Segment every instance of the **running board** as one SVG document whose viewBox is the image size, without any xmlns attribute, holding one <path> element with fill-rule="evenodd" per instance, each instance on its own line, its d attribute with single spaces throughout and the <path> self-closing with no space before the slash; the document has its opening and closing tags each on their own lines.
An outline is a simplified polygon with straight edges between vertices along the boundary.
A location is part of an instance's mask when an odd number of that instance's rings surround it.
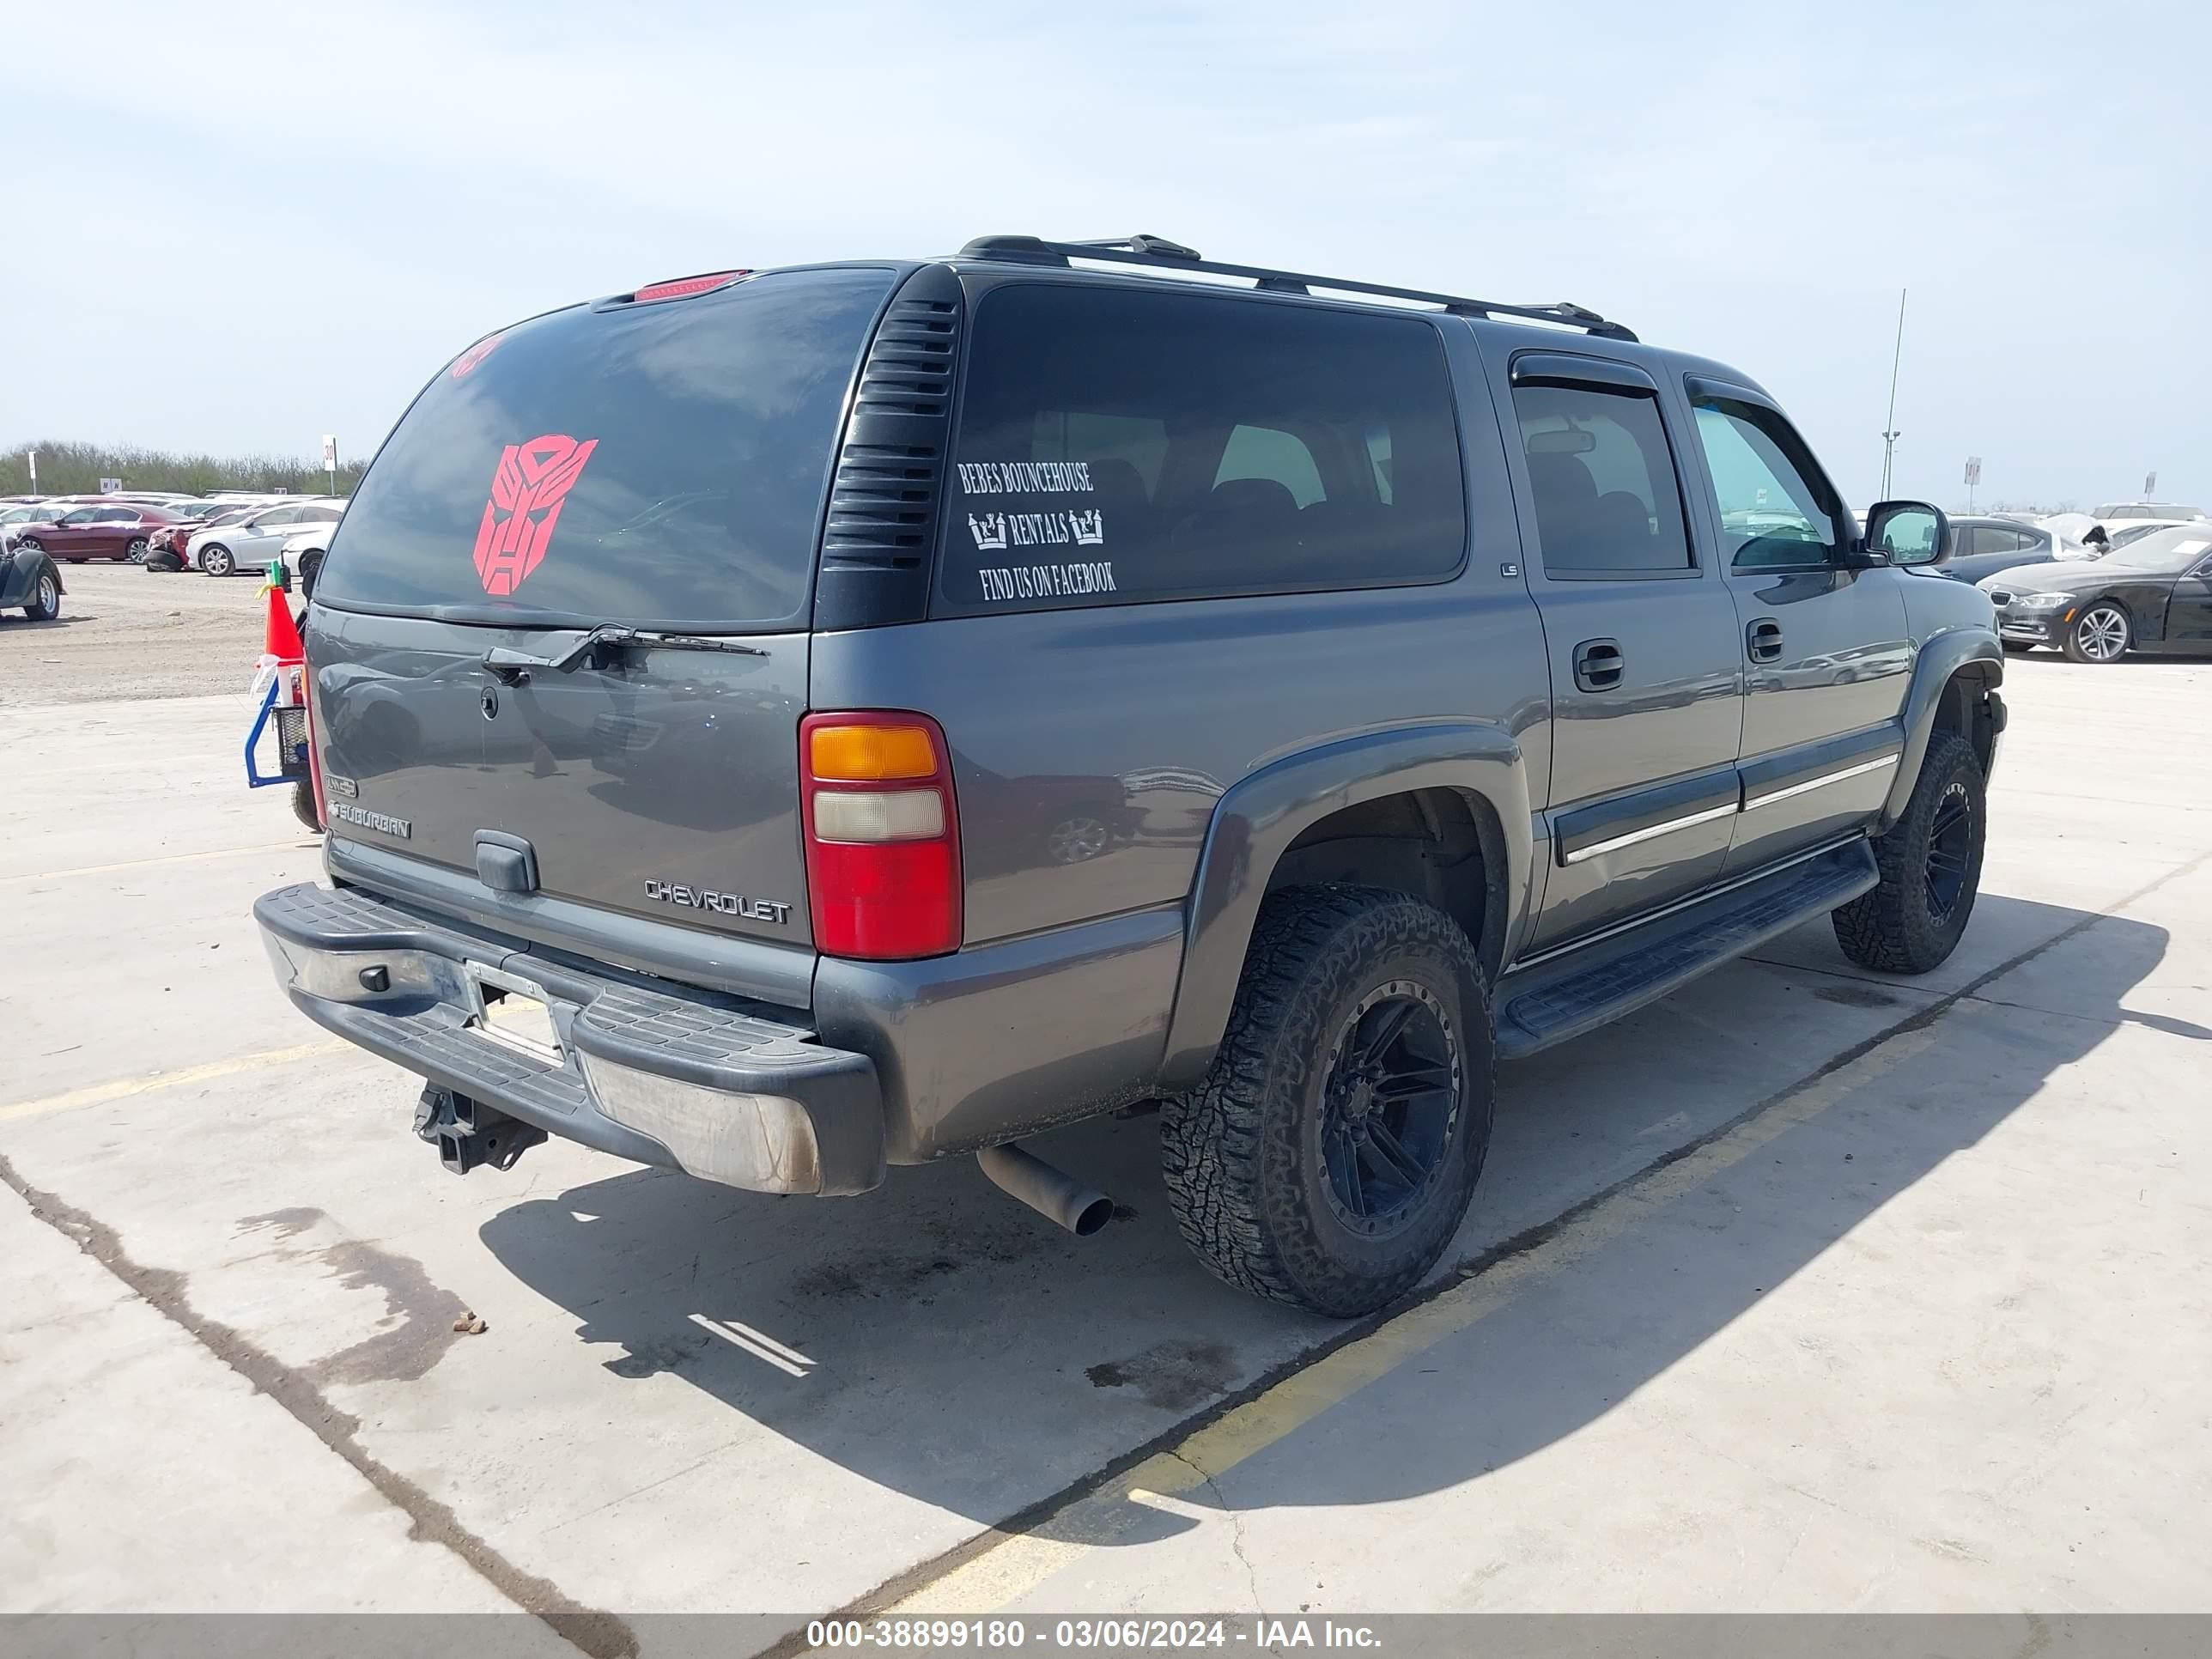
<svg viewBox="0 0 2212 1659">
<path fill-rule="evenodd" d="M 1496 1052 L 1504 1060 L 1524 1057 L 1596 1027 L 1671 992 L 1695 977 L 1864 893 L 1877 884 L 1879 877 L 1871 846 L 1862 839 L 1793 864 L 1636 927 L 1508 975 L 1499 983 Z"/>
</svg>

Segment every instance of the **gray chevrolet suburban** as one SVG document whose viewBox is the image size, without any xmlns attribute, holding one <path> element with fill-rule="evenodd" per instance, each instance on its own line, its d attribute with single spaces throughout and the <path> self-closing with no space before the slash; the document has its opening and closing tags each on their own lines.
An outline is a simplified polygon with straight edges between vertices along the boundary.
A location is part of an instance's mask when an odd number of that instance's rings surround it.
<svg viewBox="0 0 2212 1659">
<path fill-rule="evenodd" d="M 896 1165 L 974 1153 L 995 1182 L 1079 1233 L 1112 1206 L 1017 1143 L 1085 1115 L 1157 1102 L 1168 1193 L 1188 1242 L 1227 1281 L 1330 1316 L 1359 1315 L 1401 1296 L 1439 1259 L 1468 1207 L 1491 1136 L 1493 1066 L 1584 1032 L 1821 914 L 1858 963 L 1911 974 L 1947 957 L 1975 902 L 2004 659 L 1984 594 L 1895 566 L 1889 550 L 1948 545 L 1936 508 L 1888 501 L 1859 525 L 1774 400 L 1740 371 L 1656 347 L 1578 306 L 1514 306 L 1215 262 L 1157 237 L 1078 244 L 994 235 L 945 258 L 713 273 L 558 310 L 483 338 L 438 373 L 381 447 L 331 544 L 305 616 L 313 771 L 329 880 L 267 893 L 255 908 L 280 983 L 310 1018 L 426 1079 L 415 1125 L 453 1170 L 507 1165 L 545 1134 L 766 1194 L 861 1194 Z"/>
</svg>

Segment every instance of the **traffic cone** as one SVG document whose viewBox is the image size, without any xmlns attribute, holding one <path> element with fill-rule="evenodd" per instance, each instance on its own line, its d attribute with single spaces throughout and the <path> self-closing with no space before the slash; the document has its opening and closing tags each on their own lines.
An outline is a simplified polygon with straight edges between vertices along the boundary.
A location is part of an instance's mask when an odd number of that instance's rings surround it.
<svg viewBox="0 0 2212 1659">
<path fill-rule="evenodd" d="M 272 581 L 261 588 L 268 606 L 264 630 L 264 655 L 283 662 L 297 662 L 304 658 L 304 647 L 290 611 L 288 596 Z"/>
</svg>

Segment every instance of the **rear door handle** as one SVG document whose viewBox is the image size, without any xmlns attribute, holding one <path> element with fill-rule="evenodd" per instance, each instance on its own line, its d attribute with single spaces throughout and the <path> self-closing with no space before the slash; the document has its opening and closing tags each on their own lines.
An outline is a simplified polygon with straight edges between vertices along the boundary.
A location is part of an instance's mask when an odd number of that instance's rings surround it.
<svg viewBox="0 0 2212 1659">
<path fill-rule="evenodd" d="M 1746 636 L 1747 654 L 1752 660 L 1760 662 L 1772 661 L 1780 658 L 1784 649 L 1783 632 L 1778 623 L 1771 618 L 1762 618 L 1751 623 L 1747 629 Z"/>
<path fill-rule="evenodd" d="M 1574 678 L 1577 688 L 1587 692 L 1602 692 L 1618 688 L 1622 683 L 1625 668 L 1625 657 L 1617 641 L 1611 639 L 1600 639 L 1581 642 L 1574 651 Z"/>
</svg>

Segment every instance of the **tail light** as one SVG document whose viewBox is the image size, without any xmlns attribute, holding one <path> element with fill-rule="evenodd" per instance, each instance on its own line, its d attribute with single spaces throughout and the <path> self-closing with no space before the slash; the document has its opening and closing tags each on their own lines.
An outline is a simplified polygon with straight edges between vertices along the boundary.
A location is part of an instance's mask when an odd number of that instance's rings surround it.
<svg viewBox="0 0 2212 1659">
<path fill-rule="evenodd" d="M 301 677 L 299 698 L 305 711 L 308 769 L 318 821 L 326 832 L 330 824 L 324 773 L 320 762 L 313 705 L 312 675 L 303 663 L 298 672 Z"/>
<path fill-rule="evenodd" d="M 963 889 L 957 821 L 948 750 L 941 729 L 926 715 L 871 711 L 808 715 L 799 726 L 802 802 L 810 902 L 816 945 L 828 955 L 876 960 L 906 959 L 945 954 L 957 950 L 961 940 Z"/>
</svg>

